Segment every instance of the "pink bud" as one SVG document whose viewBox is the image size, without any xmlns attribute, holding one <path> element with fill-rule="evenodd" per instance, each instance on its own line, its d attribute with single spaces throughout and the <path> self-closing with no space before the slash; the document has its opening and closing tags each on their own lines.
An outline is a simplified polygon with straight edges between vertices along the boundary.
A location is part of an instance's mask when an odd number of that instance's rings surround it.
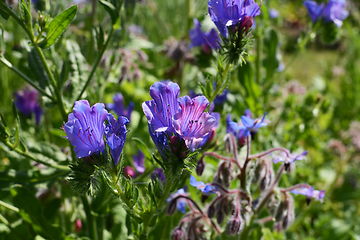
<svg viewBox="0 0 360 240">
<path fill-rule="evenodd" d="M 178 137 L 176 136 L 171 136 L 170 138 L 170 142 L 173 146 L 177 143 L 178 139 Z"/>
<path fill-rule="evenodd" d="M 207 44 L 203 44 L 201 45 L 202 51 L 206 54 L 210 54 L 211 52 L 211 47 Z"/>
<path fill-rule="evenodd" d="M 78 232 L 82 230 L 82 223 L 81 219 L 77 219 L 75 223 L 75 232 Z"/>
<path fill-rule="evenodd" d="M 136 174 L 134 170 L 131 166 L 127 166 L 125 167 L 124 168 L 124 174 L 125 176 L 130 178 L 134 178 Z"/>
<path fill-rule="evenodd" d="M 240 24 L 239 30 L 241 34 L 242 33 L 244 29 L 245 33 L 247 31 L 252 27 L 253 23 L 253 18 L 250 16 L 245 16 L 242 20 Z"/>
</svg>

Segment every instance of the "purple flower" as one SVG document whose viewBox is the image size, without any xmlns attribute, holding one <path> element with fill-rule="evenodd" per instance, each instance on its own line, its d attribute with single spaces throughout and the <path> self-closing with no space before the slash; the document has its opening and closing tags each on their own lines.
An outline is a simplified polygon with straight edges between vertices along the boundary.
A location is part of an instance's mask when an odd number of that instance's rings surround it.
<svg viewBox="0 0 360 240">
<path fill-rule="evenodd" d="M 125 116 L 130 121 L 132 112 L 134 107 L 134 103 L 132 102 L 131 101 L 126 110 L 124 106 L 124 101 L 123 97 L 121 93 L 120 93 L 113 95 L 113 99 L 114 103 L 111 103 L 107 104 L 107 108 L 110 110 L 114 111 L 118 116 Z"/>
<path fill-rule="evenodd" d="M 157 170 L 156 168 L 152 174 L 152 179 L 156 180 L 154 179 L 158 178 L 161 182 L 165 182 L 166 180 L 166 176 L 164 174 L 162 169 L 161 168 L 157 168 Z"/>
<path fill-rule="evenodd" d="M 288 156 L 283 152 L 278 156 L 273 159 L 274 164 L 276 164 L 279 162 L 284 162 L 285 169 L 287 172 L 289 168 L 291 163 L 295 162 L 297 160 L 301 160 L 305 159 L 305 158 L 308 153 L 308 151 L 305 151 L 300 154 L 293 153 Z"/>
<path fill-rule="evenodd" d="M 215 193 L 217 190 L 217 188 L 216 187 L 209 184 L 205 184 L 204 182 L 198 181 L 196 179 L 192 174 L 190 177 L 190 185 L 195 187 L 200 190 L 201 190 L 202 193 L 207 194 Z"/>
<path fill-rule="evenodd" d="M 216 119 L 208 113 L 203 113 L 209 104 L 207 98 L 203 96 L 199 96 L 192 99 L 188 96 L 185 96 L 178 99 L 181 111 L 174 116 L 173 126 L 175 130 L 185 141 L 186 146 L 188 147 L 191 152 L 195 151 L 206 135 L 208 135 L 212 128 L 216 124 Z"/>
<path fill-rule="evenodd" d="M 272 7 L 269 11 L 269 14 L 270 18 L 274 19 L 278 17 L 279 15 L 279 11 L 273 8 Z"/>
<path fill-rule="evenodd" d="M 186 149 L 182 149 L 181 141 L 185 143 L 186 146 L 191 152 L 198 148 L 204 137 L 208 135 L 215 123 L 215 118 L 209 114 L 204 112 L 210 102 L 203 96 L 196 97 L 192 100 L 188 95 L 177 99 L 180 89 L 177 84 L 170 82 L 166 83 L 156 82 L 150 88 L 150 94 L 153 99 L 142 104 L 143 110 L 147 118 L 149 125 L 149 131 L 152 138 L 164 158 L 165 153 L 172 151 L 177 154 L 185 155 L 181 157 L 186 157 L 185 153 Z M 168 145 L 170 140 L 172 148 Z M 174 145 L 179 145 L 181 149 L 178 148 Z"/>
<path fill-rule="evenodd" d="M 227 94 L 229 93 L 229 90 L 226 88 L 223 92 L 215 97 L 214 102 L 215 105 L 222 105 L 226 102 L 227 98 Z"/>
<path fill-rule="evenodd" d="M 185 213 L 186 204 L 186 200 L 181 198 L 177 200 L 176 205 L 177 203 L 177 208 L 180 212 Z M 178 190 L 175 194 L 171 194 L 169 197 L 166 201 L 168 202 L 177 197 L 180 195 L 185 195 L 185 190 L 182 188 Z"/>
<path fill-rule="evenodd" d="M 73 113 L 70 113 L 68 117 L 68 121 L 63 128 L 71 144 L 75 146 L 74 150 L 78 158 L 81 158 L 89 156 L 95 153 L 103 152 L 105 148 L 103 137 L 104 131 L 104 121 L 108 114 L 103 103 L 97 103 L 91 107 L 90 106 L 87 100 L 81 100 L 74 103 Z"/>
<path fill-rule="evenodd" d="M 140 150 L 139 150 L 137 155 L 133 155 L 133 163 L 135 168 L 138 172 L 142 174 L 143 172 L 144 174 L 145 168 L 144 163 L 145 157 L 142 151 Z"/>
<path fill-rule="evenodd" d="M 177 100 L 180 89 L 178 84 L 170 82 L 167 83 L 157 82 L 150 87 L 150 95 L 154 100 L 147 101 L 142 104 L 143 110 L 147 118 L 149 124 L 155 132 L 166 132 L 164 131 L 173 132 L 173 116 L 180 111 L 180 107 Z"/>
<path fill-rule="evenodd" d="M 245 20 L 251 19 L 256 16 L 260 14 L 260 9 L 259 5 L 252 0 L 210 0 L 208 3 L 209 9 L 209 13 L 212 20 L 215 24 L 222 35 L 226 37 L 228 32 L 228 27 L 234 27 L 241 23 Z"/>
<path fill-rule="evenodd" d="M 347 18 L 349 14 L 347 10 L 343 9 L 345 8 L 345 0 L 330 0 L 326 5 L 323 3 L 319 5 L 319 4 L 314 1 L 304 1 L 304 5 L 308 12 L 313 22 L 314 23 L 318 21 L 320 19 L 324 19 L 325 22 L 334 22 L 338 28 L 342 26 L 342 21 L 346 18 Z"/>
<path fill-rule="evenodd" d="M 304 188 L 300 188 L 292 190 L 291 193 L 296 194 L 301 194 L 307 197 L 308 204 L 313 197 L 314 199 L 322 202 L 322 201 L 325 196 L 325 192 L 324 190 L 318 191 L 319 190 L 314 190 L 313 187 L 309 188 L 303 187 Z"/>
<path fill-rule="evenodd" d="M 126 117 L 120 116 L 116 122 L 115 118 L 112 114 L 108 114 L 107 117 L 108 125 L 106 125 L 105 132 L 107 143 L 110 147 L 111 153 L 115 166 L 117 166 L 120 159 L 120 156 L 122 152 L 123 147 L 125 143 L 127 132 L 126 126 L 125 125 L 130 122 L 129 121 Z"/>
<path fill-rule="evenodd" d="M 189 48 L 200 46 L 202 47 L 205 53 L 210 53 L 211 49 L 219 49 L 220 47 L 219 43 L 220 41 L 218 34 L 215 29 L 213 29 L 209 32 L 204 32 L 201 30 L 201 26 L 199 21 L 197 20 L 199 19 L 194 19 L 194 24 L 195 28 L 189 30 L 189 37 L 191 41 L 191 43 L 189 46 Z"/>
<path fill-rule="evenodd" d="M 15 102 L 14 100 L 15 105 L 19 111 L 19 112 L 28 117 L 31 117 L 33 113 L 35 114 L 36 122 L 37 125 L 39 125 L 41 117 L 43 112 L 41 107 L 38 101 L 38 91 L 34 89 L 35 90 L 24 90 L 15 92 L 16 98 Z"/>
<path fill-rule="evenodd" d="M 245 138 L 250 135 L 252 136 L 252 138 L 254 137 L 260 127 L 267 126 L 267 122 L 265 121 L 265 117 L 267 113 L 265 113 L 262 119 L 263 120 L 257 119 L 255 119 L 255 120 L 250 117 L 246 116 L 241 116 L 241 121 L 245 128 L 244 135 Z"/>
</svg>

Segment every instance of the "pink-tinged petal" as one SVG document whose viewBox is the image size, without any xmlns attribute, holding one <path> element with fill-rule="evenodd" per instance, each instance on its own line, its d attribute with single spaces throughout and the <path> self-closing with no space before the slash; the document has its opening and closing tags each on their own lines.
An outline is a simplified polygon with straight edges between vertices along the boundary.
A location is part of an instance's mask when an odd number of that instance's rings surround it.
<svg viewBox="0 0 360 240">
<path fill-rule="evenodd" d="M 284 162 L 285 160 L 286 159 L 282 158 L 278 157 L 280 158 L 275 158 L 273 159 L 273 163 L 276 164 L 279 162 Z"/>
</svg>

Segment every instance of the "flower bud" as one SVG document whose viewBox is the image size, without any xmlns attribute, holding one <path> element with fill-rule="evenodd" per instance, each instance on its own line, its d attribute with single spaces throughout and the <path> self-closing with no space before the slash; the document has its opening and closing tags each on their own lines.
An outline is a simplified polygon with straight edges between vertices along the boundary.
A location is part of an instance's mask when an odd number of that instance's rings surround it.
<svg viewBox="0 0 360 240">
<path fill-rule="evenodd" d="M 205 162 L 202 157 L 197 163 L 196 168 L 196 172 L 198 176 L 201 176 L 203 173 L 205 166 Z"/>
<path fill-rule="evenodd" d="M 75 223 L 75 232 L 77 232 L 81 231 L 82 227 L 82 223 L 81 219 L 77 219 Z"/>
<path fill-rule="evenodd" d="M 228 222 L 227 221 L 226 230 L 226 234 L 229 235 L 233 235 L 241 233 L 244 227 L 243 220 L 238 216 L 231 216 Z"/>
<path fill-rule="evenodd" d="M 286 194 L 286 198 L 285 202 L 286 208 L 286 214 L 283 220 L 283 225 L 281 226 L 285 229 L 287 229 L 293 222 L 295 218 L 294 206 L 294 202 L 293 198 L 290 194 Z"/>
<path fill-rule="evenodd" d="M 249 16 L 245 16 L 242 20 L 240 24 L 239 31 L 240 35 L 241 34 L 244 32 L 246 32 L 252 27 L 253 23 L 253 17 Z"/>
<path fill-rule="evenodd" d="M 186 236 L 185 232 L 180 228 L 176 228 L 172 233 L 171 238 L 173 240 L 184 240 Z"/>
<path fill-rule="evenodd" d="M 217 212 L 216 217 L 218 224 L 222 225 L 221 224 L 223 223 L 225 215 L 224 214 L 222 210 L 221 209 Z"/>
<path fill-rule="evenodd" d="M 213 217 L 215 213 L 215 209 L 214 204 L 212 204 L 208 207 L 207 214 L 209 218 L 212 218 Z"/>
<path fill-rule="evenodd" d="M 275 218 L 276 221 L 279 222 L 277 221 L 282 221 L 283 217 L 284 217 L 284 213 L 286 208 L 285 202 L 282 201 L 278 207 L 276 211 Z"/>
<path fill-rule="evenodd" d="M 134 178 L 136 174 L 134 170 L 131 166 L 125 166 L 123 172 L 124 170 L 124 175 L 129 178 Z"/>
<path fill-rule="evenodd" d="M 172 199 L 168 204 L 165 210 L 165 213 L 170 216 L 171 214 L 172 216 L 175 212 L 177 208 L 177 201 L 176 199 Z"/>
</svg>

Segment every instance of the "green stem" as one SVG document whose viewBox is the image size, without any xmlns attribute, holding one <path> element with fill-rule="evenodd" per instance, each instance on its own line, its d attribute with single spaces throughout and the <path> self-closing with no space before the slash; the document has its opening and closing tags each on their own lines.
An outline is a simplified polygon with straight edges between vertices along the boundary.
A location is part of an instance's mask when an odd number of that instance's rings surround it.
<svg viewBox="0 0 360 240">
<path fill-rule="evenodd" d="M 219 93 L 222 88 L 222 86 L 226 80 L 230 67 L 230 64 L 228 63 L 226 63 L 226 65 L 221 74 L 222 80 L 222 84 L 217 84 L 216 88 L 210 99 L 209 98 L 209 103 L 208 108 L 209 108 L 211 104 Z"/>
<path fill-rule="evenodd" d="M 89 233 L 89 238 L 93 240 L 98 240 L 97 226 L 95 217 L 94 216 L 91 212 L 91 208 L 88 200 L 86 196 L 81 196 L 82 204 L 83 202 L 84 210 L 86 215 L 88 226 Z"/>
<path fill-rule="evenodd" d="M 65 110 L 60 89 L 57 88 L 57 85 L 54 77 L 47 63 L 42 51 L 36 44 L 36 40 L 31 26 L 32 20 L 29 22 L 29 26 L 28 26 L 18 17 L 16 13 L 11 10 L 3 1 L 0 1 L 0 7 L 6 11 L 9 15 L 13 17 L 18 24 L 22 27 L 30 39 L 38 56 L 39 56 L 41 62 L 47 74 L 51 84 L 53 87 L 55 91 L 56 99 L 58 105 L 63 119 L 65 122 L 67 119 L 67 114 Z"/>
<path fill-rule="evenodd" d="M 2 206 L 17 213 L 19 213 L 19 209 L 14 206 L 11 205 L 0 200 L 0 206 Z"/>
<path fill-rule="evenodd" d="M 47 93 L 42 89 L 36 85 L 34 81 L 29 78 L 19 70 L 15 67 L 6 59 L 2 56 L 0 56 L 0 62 L 2 62 L 2 63 L 13 71 L 21 77 L 29 84 L 36 89 L 43 95 L 47 97 L 52 100 L 55 100 L 52 96 Z"/>
<path fill-rule="evenodd" d="M 261 82 L 261 62 L 262 46 L 262 42 L 261 33 L 260 24 L 258 24 L 256 35 L 256 60 L 255 65 L 256 63 L 256 81 L 259 85 Z"/>
<path fill-rule="evenodd" d="M 113 25 L 108 36 L 107 40 L 102 48 L 102 49 L 96 60 L 96 61 L 93 66 L 89 76 L 86 82 L 81 91 L 77 97 L 76 100 L 80 100 L 82 96 L 89 84 L 99 64 L 106 49 L 113 35 L 115 29 Z"/>
<path fill-rule="evenodd" d="M 27 159 L 31 159 L 31 160 L 44 165 L 54 168 L 64 171 L 70 171 L 69 167 L 67 166 L 65 166 L 54 164 L 49 163 L 40 159 L 36 158 L 28 153 L 26 152 L 21 151 L 19 148 L 15 148 L 14 150 L 14 145 L 7 141 L 2 142 L 10 149 L 12 149 L 17 153 L 23 156 Z"/>
<path fill-rule="evenodd" d="M 64 105 L 61 92 L 61 89 L 58 88 L 57 85 L 56 81 L 47 63 L 44 55 L 41 49 L 36 45 L 34 45 L 34 48 L 36 52 L 39 57 L 42 64 L 49 78 L 50 82 L 54 89 L 57 101 L 62 117 L 63 121 L 67 121 L 67 114 Z"/>
</svg>

